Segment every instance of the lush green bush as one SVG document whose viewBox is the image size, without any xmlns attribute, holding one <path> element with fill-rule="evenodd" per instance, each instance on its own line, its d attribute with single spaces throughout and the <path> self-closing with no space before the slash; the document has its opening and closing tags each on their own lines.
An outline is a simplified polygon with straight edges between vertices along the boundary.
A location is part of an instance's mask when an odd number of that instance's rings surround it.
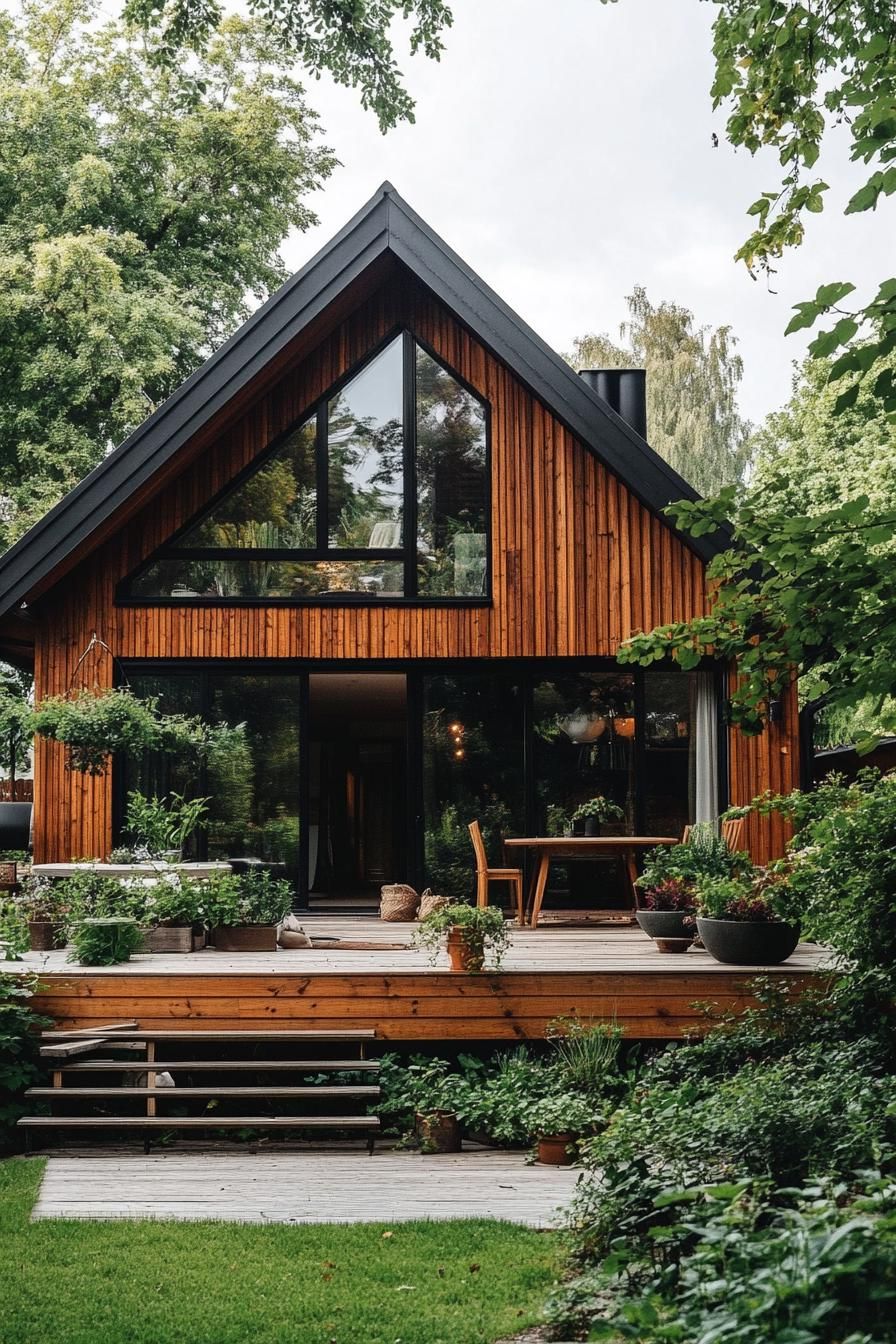
<svg viewBox="0 0 896 1344">
<path fill-rule="evenodd" d="M 23 975 L 0 973 L 0 1149 L 9 1146 L 15 1122 L 27 1109 L 22 1098 L 25 1089 L 37 1081 L 39 1076 L 37 1031 L 41 1028 L 51 1026 L 50 1021 L 35 1014 L 28 1004 L 35 990 L 35 979 Z"/>
<path fill-rule="evenodd" d="M 198 829 L 207 826 L 208 798 L 188 798 L 174 792 L 162 797 L 148 797 L 136 789 L 128 792 L 125 831 L 138 851 L 144 850 L 149 859 L 158 858 L 167 852 L 174 851 L 180 854 L 187 839 Z"/>
<path fill-rule="evenodd" d="M 702 879 L 730 879 L 749 866 L 749 856 L 745 854 L 732 854 L 725 843 L 708 823 L 692 826 L 690 836 L 686 843 L 670 846 L 659 846 L 647 853 L 642 873 L 636 884 L 648 893 L 666 883 L 675 882 L 691 892 Z"/>
<path fill-rule="evenodd" d="M 786 1204 L 771 1203 L 769 1185 L 755 1182 L 683 1189 L 657 1197 L 654 1212 L 664 1225 L 656 1244 L 663 1249 L 644 1267 L 633 1292 L 624 1249 L 618 1248 L 602 1265 L 562 1289 L 549 1304 L 549 1316 L 568 1330 L 588 1330 L 588 1339 L 637 1340 L 641 1344 L 830 1344 L 889 1344 L 896 1339 L 896 1184 L 873 1173 L 858 1181 L 858 1191 L 836 1182 L 814 1182 L 791 1192 Z"/>
<path fill-rule="evenodd" d="M 71 928 L 71 949 L 68 955 L 68 960 L 79 964 L 95 966 L 114 965 L 128 961 L 131 955 L 139 950 L 143 941 L 143 932 L 132 917 L 111 917 L 105 919 L 76 921 Z"/>
<path fill-rule="evenodd" d="M 266 869 L 258 869 L 238 876 L 228 875 L 215 876 L 203 884 L 199 909 L 210 926 L 272 925 L 278 923 L 289 910 L 292 902 L 292 889 L 287 881 L 274 878 Z"/>
<path fill-rule="evenodd" d="M 548 1051 L 538 1056 L 526 1045 L 497 1053 L 487 1060 L 462 1053 L 454 1064 L 445 1059 L 415 1056 L 406 1061 L 393 1054 L 383 1057 L 380 1079 L 383 1098 L 376 1109 L 390 1129 L 406 1137 L 413 1131 L 415 1114 L 447 1109 L 456 1113 L 468 1136 L 506 1146 L 529 1144 L 542 1126 L 546 1104 L 564 1106 L 571 1115 L 578 1108 L 587 1112 L 584 1128 L 604 1123 L 627 1086 L 621 1055 L 621 1034 L 617 1029 L 579 1023 L 575 1018 L 553 1022 Z"/>
</svg>

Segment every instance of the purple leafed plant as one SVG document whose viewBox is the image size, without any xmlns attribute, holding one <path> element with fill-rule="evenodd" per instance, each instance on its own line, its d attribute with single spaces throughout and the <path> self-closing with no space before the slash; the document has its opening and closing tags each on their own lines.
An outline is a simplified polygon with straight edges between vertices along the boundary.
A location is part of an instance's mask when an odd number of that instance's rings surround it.
<svg viewBox="0 0 896 1344">
<path fill-rule="evenodd" d="M 692 912 L 695 907 L 694 889 L 691 885 L 677 878 L 668 878 L 645 891 L 643 901 L 645 909 L 652 911 L 675 912 Z"/>
</svg>

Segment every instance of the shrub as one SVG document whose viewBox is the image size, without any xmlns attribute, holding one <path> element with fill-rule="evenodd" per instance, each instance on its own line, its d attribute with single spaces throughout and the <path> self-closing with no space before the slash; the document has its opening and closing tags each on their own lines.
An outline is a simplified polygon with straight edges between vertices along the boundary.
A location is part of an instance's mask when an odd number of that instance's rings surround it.
<svg viewBox="0 0 896 1344">
<path fill-rule="evenodd" d="M 149 858 L 158 858 L 168 851 L 181 852 L 186 840 L 198 829 L 207 826 L 208 798 L 187 799 L 182 795 L 172 792 L 163 798 L 145 796 L 140 791 L 134 790 L 128 793 L 125 831 L 138 849 L 145 849 Z"/>
<path fill-rule="evenodd" d="M 67 959 L 81 964 L 97 966 L 118 964 L 129 960 L 131 955 L 142 946 L 143 934 L 136 921 L 131 918 L 118 917 L 97 921 L 85 920 L 74 924 L 71 933 L 72 948 Z"/>
<path fill-rule="evenodd" d="M 741 853 L 732 854 L 723 840 L 715 834 L 711 825 L 701 823 L 692 827 L 690 837 L 686 843 L 670 846 L 659 846 L 647 853 L 642 874 L 637 880 L 637 886 L 648 892 L 669 881 L 679 882 L 685 889 L 693 889 L 699 880 L 732 878 L 749 866 L 749 856 Z"/>
<path fill-rule="evenodd" d="M 589 1338 L 632 1339 L 647 1344 L 674 1341 L 711 1341 L 730 1344 L 893 1344 L 896 1332 L 896 1184 L 872 1172 L 853 1192 L 835 1182 L 814 1182 L 794 1192 L 787 1206 L 769 1206 L 767 1187 L 760 1182 L 682 1189 L 657 1198 L 656 1213 L 671 1217 L 665 1255 L 656 1257 L 632 1293 L 628 1267 L 621 1254 L 609 1257 L 601 1267 L 561 1290 L 549 1305 L 549 1318 L 571 1330 L 590 1329 Z"/>
<path fill-rule="evenodd" d="M 677 877 L 670 877 L 659 882 L 644 893 L 643 905 L 646 910 L 670 912 L 691 912 L 695 909 L 696 899 L 694 885 Z"/>
<path fill-rule="evenodd" d="M 23 1091 L 39 1079 L 37 1030 L 51 1025 L 49 1020 L 35 1014 L 28 1004 L 36 986 L 33 978 L 16 974 L 0 973 L 0 1147 L 5 1147 L 11 1142 L 15 1121 L 28 1110 L 22 1099 Z"/>
<path fill-rule="evenodd" d="M 227 875 L 215 876 L 204 883 L 200 905 L 210 926 L 270 925 L 278 923 L 289 910 L 292 902 L 292 889 L 287 881 L 275 878 L 264 868 L 237 876 Z"/>
</svg>

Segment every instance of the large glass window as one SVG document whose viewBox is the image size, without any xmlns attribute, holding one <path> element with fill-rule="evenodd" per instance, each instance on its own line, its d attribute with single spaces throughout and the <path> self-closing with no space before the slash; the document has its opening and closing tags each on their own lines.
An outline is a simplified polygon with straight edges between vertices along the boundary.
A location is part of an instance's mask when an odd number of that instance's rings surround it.
<svg viewBox="0 0 896 1344">
<path fill-rule="evenodd" d="M 438 893 L 465 900 L 473 891 L 475 865 L 468 825 L 478 819 L 489 858 L 493 866 L 503 866 L 501 844 L 505 835 L 522 833 L 525 823 L 524 768 L 524 692 L 520 682 L 499 673 L 423 677 L 423 799 L 426 882 Z"/>
<path fill-rule="evenodd" d="M 488 590 L 488 473 L 486 406 L 406 331 L 393 339 L 242 476 L 122 585 L 119 596 L 125 600 L 177 603 L 410 600 L 437 601 L 485 598 Z"/>
<path fill-rule="evenodd" d="M 188 855 L 224 859 L 250 857 L 261 859 L 295 882 L 298 874 L 300 762 L 299 749 L 300 677 L 291 675 L 198 674 L 133 674 L 128 683 L 139 697 L 157 696 L 162 710 L 171 713 L 198 714 L 215 724 L 228 724 L 234 731 L 225 737 L 201 769 L 184 764 L 169 753 L 149 752 L 123 759 L 116 768 L 122 770 L 122 804 L 127 791 L 135 788 L 150 796 L 162 796 L 171 791 L 210 798 L 208 831 L 196 833 L 189 842 Z"/>
</svg>

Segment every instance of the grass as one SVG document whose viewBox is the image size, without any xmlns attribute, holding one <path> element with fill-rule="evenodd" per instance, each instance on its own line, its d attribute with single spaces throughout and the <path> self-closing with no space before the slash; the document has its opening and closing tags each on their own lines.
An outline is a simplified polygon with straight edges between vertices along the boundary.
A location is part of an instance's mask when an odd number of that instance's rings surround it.
<svg viewBox="0 0 896 1344">
<path fill-rule="evenodd" d="M 171 1222 L 29 1221 L 44 1165 L 40 1160 L 0 1161 L 0 1334 L 3 1344 L 242 1344 L 486 1344 L 539 1322 L 542 1303 L 558 1269 L 556 1237 L 497 1221 L 429 1222 L 291 1227 Z"/>
</svg>

